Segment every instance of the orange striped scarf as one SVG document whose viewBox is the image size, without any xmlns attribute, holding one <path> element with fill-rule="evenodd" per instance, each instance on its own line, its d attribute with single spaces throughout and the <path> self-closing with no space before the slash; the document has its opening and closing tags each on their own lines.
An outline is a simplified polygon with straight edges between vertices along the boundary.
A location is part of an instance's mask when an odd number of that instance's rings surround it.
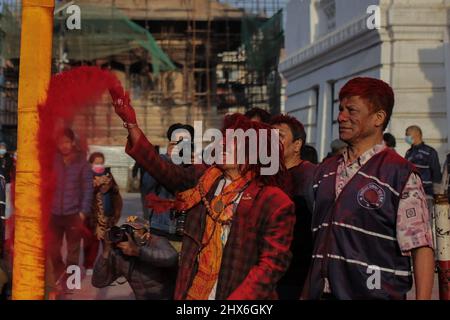
<svg viewBox="0 0 450 320">
<path fill-rule="evenodd" d="M 207 300 L 218 278 L 223 254 L 222 234 L 223 224 L 230 224 L 233 214 L 233 208 L 232 204 L 235 199 L 243 190 L 253 178 L 253 174 L 249 171 L 246 175 L 235 180 L 222 190 L 221 194 L 217 196 L 209 203 L 205 197 L 219 177 L 224 173 L 219 169 L 214 167 L 208 169 L 202 177 L 197 185 L 193 188 L 177 194 L 176 200 L 168 200 L 160 199 L 153 195 L 148 196 L 147 199 L 151 202 L 150 207 L 154 209 L 156 213 L 166 211 L 171 208 L 181 211 L 185 211 L 193 207 L 201 201 L 203 201 L 208 211 L 205 229 L 202 240 L 202 248 L 198 256 L 198 271 L 188 292 L 187 300 Z"/>
</svg>

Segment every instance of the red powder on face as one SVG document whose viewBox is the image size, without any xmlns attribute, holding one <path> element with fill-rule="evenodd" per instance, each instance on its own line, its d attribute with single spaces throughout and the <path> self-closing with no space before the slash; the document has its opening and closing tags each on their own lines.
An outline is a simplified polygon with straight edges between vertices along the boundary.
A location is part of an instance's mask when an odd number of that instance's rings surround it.
<svg viewBox="0 0 450 320">
<path fill-rule="evenodd" d="M 107 70 L 96 67 L 82 66 L 70 70 L 53 76 L 50 81 L 47 97 L 46 101 L 39 105 L 39 116 L 40 124 L 38 134 L 39 160 L 41 169 L 41 195 L 40 204 L 44 215 L 43 224 L 43 229 L 45 233 L 47 243 L 51 240 L 47 230 L 51 208 L 55 183 L 55 176 L 52 169 L 57 150 L 56 144 L 60 130 L 68 123 L 72 123 L 76 115 L 85 109 L 93 106 L 101 100 L 103 94 L 110 88 L 118 83 L 116 76 Z M 80 146 L 83 152 L 87 152 L 87 143 Z"/>
</svg>

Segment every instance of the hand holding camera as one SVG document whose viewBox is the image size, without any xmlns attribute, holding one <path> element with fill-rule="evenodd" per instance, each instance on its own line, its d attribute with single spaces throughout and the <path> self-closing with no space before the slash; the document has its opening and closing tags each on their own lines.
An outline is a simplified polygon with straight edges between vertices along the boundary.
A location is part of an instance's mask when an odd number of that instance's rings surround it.
<svg viewBox="0 0 450 320">
<path fill-rule="evenodd" d="M 135 243 L 130 235 L 131 234 L 126 233 L 127 241 L 125 242 L 121 242 L 117 244 L 117 248 L 121 249 L 123 254 L 129 256 L 139 256 L 140 250 L 139 246 Z"/>
<path fill-rule="evenodd" d="M 105 232 L 105 241 L 118 248 L 122 250 L 122 253 L 128 256 L 139 256 L 139 247 L 134 240 L 132 235 L 134 231 L 132 227 L 128 225 L 123 225 L 119 227 L 118 226 L 114 226 Z"/>
</svg>

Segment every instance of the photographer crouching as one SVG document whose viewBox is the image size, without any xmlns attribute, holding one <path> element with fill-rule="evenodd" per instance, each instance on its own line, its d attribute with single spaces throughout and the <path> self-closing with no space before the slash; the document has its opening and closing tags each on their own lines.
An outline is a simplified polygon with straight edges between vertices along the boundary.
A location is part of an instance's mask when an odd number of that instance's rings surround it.
<svg viewBox="0 0 450 320">
<path fill-rule="evenodd" d="M 134 293 L 137 300 L 165 300 L 173 298 L 174 289 L 177 272 L 178 258 L 178 254 L 171 244 L 166 238 L 157 236 L 149 233 L 149 224 L 144 219 L 134 216 L 130 216 L 125 224 L 120 227 L 113 227 L 106 232 L 105 236 L 103 253 L 98 259 L 93 270 L 92 284 L 94 287 L 101 288 L 108 286 L 121 276 L 125 277 Z"/>
</svg>

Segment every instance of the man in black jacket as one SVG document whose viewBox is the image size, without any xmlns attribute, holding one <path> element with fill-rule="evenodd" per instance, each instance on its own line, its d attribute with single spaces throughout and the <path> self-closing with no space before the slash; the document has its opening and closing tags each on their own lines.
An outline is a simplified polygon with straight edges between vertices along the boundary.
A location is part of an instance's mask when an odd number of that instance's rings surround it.
<svg viewBox="0 0 450 320">
<path fill-rule="evenodd" d="M 274 128 L 279 130 L 280 140 L 283 145 L 285 166 L 288 170 L 290 177 L 290 184 L 287 189 L 291 194 L 291 198 L 295 205 L 296 222 L 294 228 L 294 237 L 290 249 L 293 255 L 291 264 L 286 273 L 279 281 L 277 289 L 280 299 L 285 300 L 294 300 L 299 299 L 310 264 L 312 252 L 312 236 L 311 229 L 312 207 L 313 202 L 312 185 L 313 177 L 317 166 L 303 158 L 303 147 L 306 142 L 306 134 L 303 124 L 293 117 L 286 115 L 277 115 L 272 118 L 270 123 Z"/>
<path fill-rule="evenodd" d="M 141 218 L 134 216 L 130 216 L 124 226 L 131 227 L 132 233 L 127 235 L 128 241 L 120 242 L 115 245 L 110 242 L 107 235 L 104 244 L 104 250 L 102 255 L 97 261 L 93 272 L 92 283 L 93 287 L 102 288 L 109 285 L 121 276 L 125 277 L 133 291 L 137 300 L 163 300 L 172 299 L 173 295 L 177 271 L 178 255 L 176 251 L 167 239 L 163 237 L 159 237 L 148 232 L 149 228 L 148 222 Z"/>
</svg>

